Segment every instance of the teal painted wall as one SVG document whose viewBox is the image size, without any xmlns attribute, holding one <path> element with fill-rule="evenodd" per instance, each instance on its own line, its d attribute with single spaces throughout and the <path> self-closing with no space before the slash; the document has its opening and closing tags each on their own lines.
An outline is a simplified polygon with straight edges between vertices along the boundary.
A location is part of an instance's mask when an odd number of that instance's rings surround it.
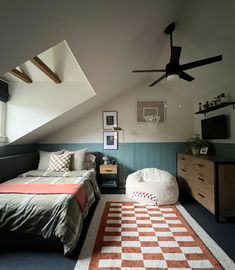
<svg viewBox="0 0 235 270">
<path fill-rule="evenodd" d="M 211 144 L 213 145 L 215 155 L 223 157 L 231 158 L 235 159 L 235 144 L 227 143 L 215 143 Z"/>
<path fill-rule="evenodd" d="M 186 147 L 186 143 L 178 142 L 174 142 L 170 143 L 166 142 L 167 143 L 119 143 L 119 150 L 103 150 L 103 143 L 83 143 L 61 144 L 37 144 L 39 145 L 31 144 L 18 145 L 0 146 L 0 156 L 7 156 L 31 152 L 38 150 L 53 151 L 61 149 L 75 150 L 87 148 L 89 152 L 95 151 L 100 152 L 116 160 L 120 167 L 119 174 L 120 172 L 120 179 L 124 179 L 124 163 L 125 165 L 125 176 L 137 170 L 148 167 L 155 167 L 166 170 L 174 174 L 176 173 L 176 152 L 184 152 Z M 235 159 L 235 144 L 223 143 L 214 143 L 213 146 L 215 155 L 232 158 Z"/>
<path fill-rule="evenodd" d="M 37 151 L 36 150 L 36 145 L 34 144 L 25 144 L 21 145 L 12 145 L 0 146 L 0 157 L 7 156 L 15 155 L 20 154 L 31 152 Z"/>
<path fill-rule="evenodd" d="M 87 148 L 89 152 L 95 151 L 100 152 L 116 160 L 120 167 L 119 171 L 120 175 L 120 179 L 124 179 L 124 163 L 125 165 L 125 176 L 132 172 L 143 168 L 150 167 L 155 167 L 166 170 L 174 174 L 176 173 L 176 153 L 179 152 L 185 151 L 185 143 L 175 142 L 173 143 L 119 143 L 119 150 L 103 150 L 103 143 L 85 143 L 63 144 L 39 144 L 37 147 L 38 150 L 51 151 L 62 149 L 74 150 Z"/>
</svg>

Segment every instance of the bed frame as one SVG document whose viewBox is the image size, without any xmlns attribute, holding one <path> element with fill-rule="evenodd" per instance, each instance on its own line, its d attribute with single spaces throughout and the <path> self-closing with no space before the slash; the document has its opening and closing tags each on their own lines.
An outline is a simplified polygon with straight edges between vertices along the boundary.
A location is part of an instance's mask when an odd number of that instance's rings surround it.
<svg viewBox="0 0 235 270">
<path fill-rule="evenodd" d="M 60 240 L 56 238 L 50 239 L 45 239 L 41 236 L 15 232 L 1 231 L 0 229 L 0 251 L 2 248 L 5 252 L 8 249 L 16 248 L 19 249 L 29 249 L 58 250 L 63 253 L 63 246 Z M 32 152 L 18 155 L 3 157 L 0 158 L 0 184 L 8 180 L 16 177 L 20 174 L 32 170 L 37 169 L 39 160 L 39 152 Z M 81 248 L 87 232 L 90 222 L 95 210 L 97 203 L 97 201 L 91 208 L 88 215 L 84 221 L 84 224 L 78 244 L 75 250 L 69 257 L 76 259 L 77 255 Z M 101 156 L 99 152 L 90 152 L 96 156 L 96 164 L 97 182 L 99 178 L 99 167 L 101 159 Z"/>
<path fill-rule="evenodd" d="M 4 182 L 8 180 L 16 177 L 20 174 L 30 170 L 36 169 L 38 165 L 39 160 L 39 156 L 38 152 L 34 152 L 32 153 L 28 153 L 11 156 L 3 157 L 0 158 L 0 183 Z"/>
</svg>

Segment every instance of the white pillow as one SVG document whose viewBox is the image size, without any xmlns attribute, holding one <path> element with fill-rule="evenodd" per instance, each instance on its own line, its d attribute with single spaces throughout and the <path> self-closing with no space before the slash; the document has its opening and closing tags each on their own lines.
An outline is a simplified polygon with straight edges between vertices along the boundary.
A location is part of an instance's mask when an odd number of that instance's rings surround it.
<svg viewBox="0 0 235 270">
<path fill-rule="evenodd" d="M 50 156 L 49 166 L 47 170 L 47 171 L 62 172 L 69 171 L 71 158 L 71 154 L 69 153 L 65 153 L 60 155 L 52 154 Z"/>
<path fill-rule="evenodd" d="M 50 154 L 60 155 L 61 154 L 65 151 L 63 150 L 65 149 L 54 152 L 40 151 L 39 152 L 39 162 L 37 170 L 39 170 L 43 171 L 47 170 L 49 166 Z"/>
<path fill-rule="evenodd" d="M 73 152 L 67 151 L 64 152 L 67 153 L 67 152 L 72 154 L 70 167 L 71 171 L 75 170 L 77 171 L 86 169 L 85 166 L 85 159 L 87 151 L 87 149 L 81 149 L 83 150 L 78 150 Z"/>
</svg>

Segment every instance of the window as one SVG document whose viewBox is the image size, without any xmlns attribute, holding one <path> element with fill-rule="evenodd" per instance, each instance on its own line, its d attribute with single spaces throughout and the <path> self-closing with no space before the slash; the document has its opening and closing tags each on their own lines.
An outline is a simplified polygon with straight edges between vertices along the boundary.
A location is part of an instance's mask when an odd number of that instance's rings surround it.
<svg viewBox="0 0 235 270">
<path fill-rule="evenodd" d="M 5 131 L 6 119 L 6 103 L 1 101 L 0 102 L 0 143 L 5 143 L 6 141 Z"/>
<path fill-rule="evenodd" d="M 6 142 L 6 138 L 5 134 L 6 130 L 6 102 L 8 102 L 9 98 L 8 84 L 6 81 L 2 80 L 0 80 L 0 144 L 2 144 Z"/>
</svg>

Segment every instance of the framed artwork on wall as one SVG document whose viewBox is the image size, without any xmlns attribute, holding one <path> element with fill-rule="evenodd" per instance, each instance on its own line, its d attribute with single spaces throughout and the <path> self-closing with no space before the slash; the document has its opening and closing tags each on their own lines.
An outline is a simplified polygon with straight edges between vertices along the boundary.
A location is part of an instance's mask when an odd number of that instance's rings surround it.
<svg viewBox="0 0 235 270">
<path fill-rule="evenodd" d="M 137 100 L 136 103 L 136 115 L 137 123 L 146 123 L 146 121 L 145 117 L 151 115 L 155 115 L 160 117 L 159 122 L 160 123 L 164 123 L 166 120 L 165 112 L 166 108 L 166 101 L 164 100 Z"/>
<path fill-rule="evenodd" d="M 103 134 L 103 141 L 104 149 L 109 150 L 117 150 L 118 148 L 118 132 L 116 131 L 104 131 Z"/>
<path fill-rule="evenodd" d="M 114 128 L 112 127 L 118 126 L 117 116 L 117 112 L 115 111 L 103 111 L 103 129 L 106 130 L 111 130 Z"/>
</svg>

